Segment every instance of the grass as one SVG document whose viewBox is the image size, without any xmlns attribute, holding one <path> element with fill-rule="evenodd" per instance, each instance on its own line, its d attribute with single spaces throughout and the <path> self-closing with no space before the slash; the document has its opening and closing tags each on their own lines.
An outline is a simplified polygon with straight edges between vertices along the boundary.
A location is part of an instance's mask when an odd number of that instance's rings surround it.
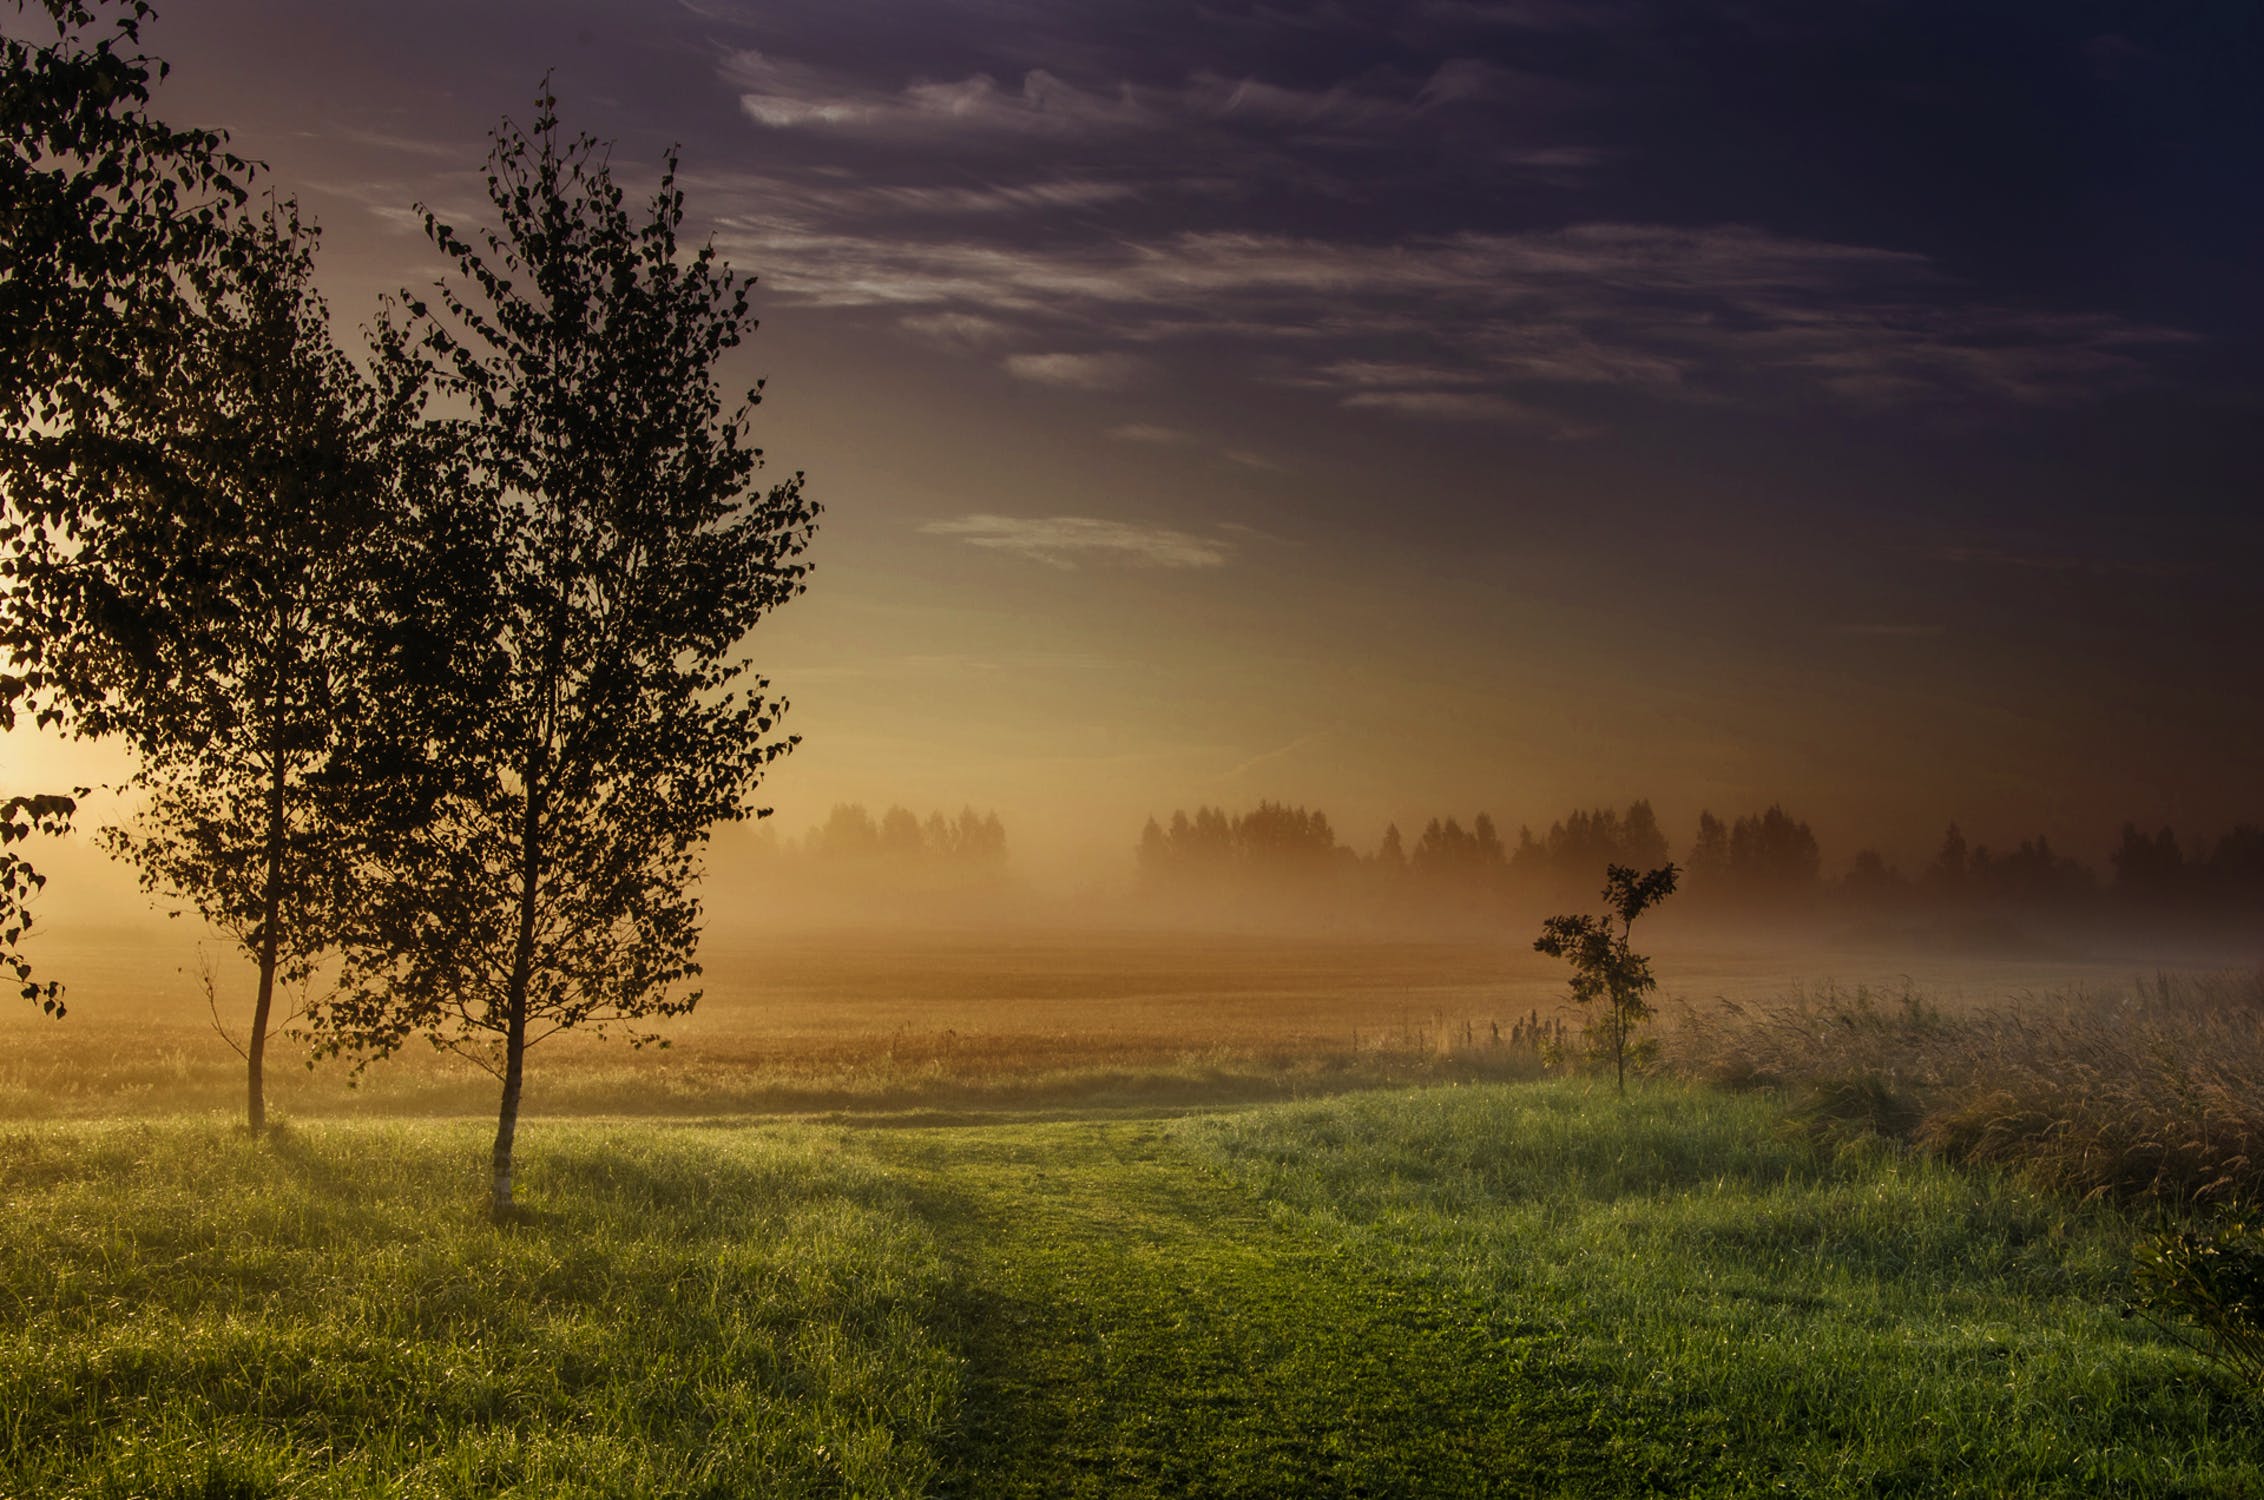
<svg viewBox="0 0 2264 1500">
<path fill-rule="evenodd" d="M 530 1219 L 500 1231 L 476 1216 L 482 1133 L 457 1126 L 343 1126 L 291 1130 L 269 1149 L 203 1123 L 22 1129 L 0 1141 L 0 1329 L 0 1493 L 16 1496 L 519 1495 L 919 1495 L 936 1471 L 935 1440 L 957 1405 L 957 1359 L 931 1333 L 946 1277 L 934 1240 L 889 1181 L 830 1134 L 561 1126 L 545 1129 Z"/>
<path fill-rule="evenodd" d="M 1430 1277 L 1478 1307 L 1517 1310 L 1531 1408 L 1504 1415 L 1532 1432 L 1533 1493 L 1837 1495 L 2256 1494 L 2264 1472 L 2254 1413 L 2232 1389 L 2201 1377 L 2189 1356 L 2138 1332 L 2119 1312 L 2130 1231 L 2121 1220 L 2009 1182 L 1901 1153 L 1875 1140 L 1845 1146 L 1787 1133 L 1769 1101 L 1663 1087 L 1639 1091 L 1622 1107 L 1576 1084 L 1521 1090 L 1443 1090 L 1204 1123 L 1199 1138 L 1246 1190 L 1367 1262 Z"/>
<path fill-rule="evenodd" d="M 15 1495 L 937 1495 L 992 1496 L 1551 1495 L 2254 1495 L 2264 1488 L 2264 1441 L 2254 1409 L 2189 1351 L 2119 1312 L 2133 1229 L 2117 1212 L 1862 1140 L 1790 1131 L 1767 1097 L 1653 1084 L 1628 1099 L 1570 1081 L 1384 1092 L 1196 1116 L 908 1129 L 546 1122 L 523 1138 L 532 1221 L 497 1231 L 476 1218 L 481 1132 L 454 1124 L 302 1123 L 270 1151 L 208 1122 L 35 1124 L 0 1139 L 0 1493 Z"/>
<path fill-rule="evenodd" d="M 2166 975 L 2124 986 L 2070 990 L 1981 1006 L 1946 1006 L 1907 986 L 1895 995 L 1828 987 L 1767 1001 L 1681 1007 L 1668 1031 L 1667 1055 L 1685 1074 L 1742 1087 L 1764 1087 L 1788 1093 L 1796 1108 L 1820 1128 L 1874 1130 L 1914 1142 L 1951 1161 L 2002 1166 L 2065 1194 L 2102 1197 L 2174 1214 L 2215 1203 L 2264 1201 L 2264 972 Z"/>
</svg>

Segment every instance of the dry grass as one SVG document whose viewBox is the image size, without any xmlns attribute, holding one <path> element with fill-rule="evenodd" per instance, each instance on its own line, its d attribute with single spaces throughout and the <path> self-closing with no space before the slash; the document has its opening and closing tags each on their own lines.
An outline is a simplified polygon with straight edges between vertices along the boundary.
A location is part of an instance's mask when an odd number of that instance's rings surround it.
<svg viewBox="0 0 2264 1500">
<path fill-rule="evenodd" d="M 1667 1066 L 1692 1076 L 1740 1087 L 1784 1087 L 1795 1094 L 1801 1116 L 1822 1128 L 1856 1126 L 1911 1140 L 1954 1161 L 2005 1164 L 2041 1185 L 2085 1195 L 2180 1210 L 2220 1202 L 2264 1200 L 2264 971 L 2241 974 L 2169 975 L 2111 990 L 2067 990 L 2021 1001 L 1963 1007 L 1942 1005 L 1913 990 L 1817 989 L 1772 1002 L 1731 1001 L 1673 1007 L 1663 1028 Z"/>
<path fill-rule="evenodd" d="M 1535 1078 L 1560 1028 L 1546 999 L 1553 977 L 1497 946 L 1026 934 L 821 937 L 710 952 L 707 997 L 694 1014 L 666 1027 L 670 1046 L 641 1051 L 568 1034 L 531 1054 L 527 1109 L 552 1115 L 949 1114 L 1120 1106 L 1154 1108 L 1306 1096 L 1395 1084 Z M 66 1118 L 239 1109 L 242 1064 L 207 1022 L 193 976 L 120 974 L 105 987 L 84 983 L 70 1019 L 59 1025 L 0 1015 L 0 1118 Z M 271 1102 L 297 1117 L 479 1115 L 494 1109 L 496 1085 L 473 1065 L 413 1047 L 352 1086 L 336 1064 L 308 1072 L 295 1048 L 271 1051 Z"/>
<path fill-rule="evenodd" d="M 1331 936 L 1249 938 L 1130 932 L 865 930 L 768 936 L 725 928 L 705 945 L 706 996 L 695 1013 L 664 1027 L 670 1047 L 640 1051 L 565 1035 L 534 1049 L 526 1108 L 543 1115 L 932 1117 L 1110 1108 L 1185 1108 L 1427 1082 L 1506 1080 L 1537 1077 L 1563 1017 L 1564 967 L 1533 952 L 1523 929 L 1490 942 L 1389 941 Z M 58 924 L 41 960 L 71 983 L 72 1016 L 60 1025 L 0 1006 L 0 1118 L 69 1118 L 239 1111 L 242 1064 L 207 1023 L 192 934 L 173 928 L 74 933 Z M 1752 1008 L 1804 973 L 1874 984 L 1904 973 L 1948 1005 L 1977 1004 L 2024 987 L 2078 988 L 2127 971 L 2078 958 L 1953 961 L 1905 953 L 1727 945 L 1693 936 L 1662 941 L 1655 956 L 1668 992 L 1716 994 Z M 307 1071 L 287 1046 L 271 1057 L 271 1105 L 287 1117 L 483 1116 L 495 1109 L 497 1085 L 481 1071 L 417 1045 L 350 1088 L 340 1066 Z M 220 973 L 223 1016 L 246 1011 L 247 975 Z"/>
</svg>

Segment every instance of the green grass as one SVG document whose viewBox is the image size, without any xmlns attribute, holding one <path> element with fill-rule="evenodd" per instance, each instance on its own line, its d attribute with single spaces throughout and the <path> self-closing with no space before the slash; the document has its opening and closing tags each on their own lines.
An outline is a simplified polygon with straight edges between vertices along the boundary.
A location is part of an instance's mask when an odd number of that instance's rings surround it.
<svg viewBox="0 0 2264 1500">
<path fill-rule="evenodd" d="M 1763 1098 L 1655 1087 L 1630 1098 L 1565 1083 L 1414 1090 L 1167 1120 L 1093 1120 L 908 1130 L 532 1122 L 521 1141 L 534 1221 L 498 1231 L 477 1218 L 482 1132 L 471 1126 L 341 1122 L 299 1127 L 269 1151 L 205 1122 L 39 1125 L 0 1139 L 0 1495 L 874 1495 L 1046 1496 L 1519 1495 L 2255 1495 L 2264 1491 L 2259 1413 L 2186 1351 L 2118 1313 L 2132 1230 L 2125 1220 L 1869 1143 L 1842 1147 L 1786 1131 Z"/>
<path fill-rule="evenodd" d="M 1197 1123 L 1190 1132 L 1198 1149 L 1287 1222 L 1397 1276 L 1433 1279 L 1444 1295 L 1517 1312 L 1532 1406 L 1501 1414 L 1532 1433 L 1526 1493 L 1988 1496 L 2134 1494 L 2245 1496 L 2264 1493 L 2264 1452 L 2254 1407 L 2121 1312 L 2131 1232 L 2122 1219 L 1862 1140 L 1841 1147 L 1785 1130 L 1767 1100 L 1661 1087 L 1616 1102 L 1603 1092 L 1570 1085 L 1510 1090 L 1440 1090 Z"/>
<path fill-rule="evenodd" d="M 268 1151 L 212 1125 L 37 1128 L 0 1139 L 0 1493 L 23 1496 L 594 1495 L 920 1494 L 935 1470 L 934 1440 L 957 1404 L 957 1360 L 931 1333 L 946 1275 L 934 1242 L 897 1189 L 829 1134 L 543 1125 L 528 1222 L 497 1230 L 475 1215 L 484 1132 L 464 1126 L 338 1126 L 293 1130 Z"/>
</svg>

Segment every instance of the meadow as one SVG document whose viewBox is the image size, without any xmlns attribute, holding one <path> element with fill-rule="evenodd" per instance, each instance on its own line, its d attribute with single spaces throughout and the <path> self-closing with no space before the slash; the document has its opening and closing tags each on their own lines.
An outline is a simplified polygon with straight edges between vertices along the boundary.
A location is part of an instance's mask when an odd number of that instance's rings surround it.
<svg viewBox="0 0 2264 1500">
<path fill-rule="evenodd" d="M 2254 1495 L 2264 1458 L 2255 1409 L 2179 1345 L 2118 1309 L 2128 1222 L 2001 1177 L 1787 1131 L 1763 1097 L 1657 1083 L 1626 1100 L 1577 1080 L 1396 1090 L 1183 1117 L 869 1130 L 802 1124 L 551 1123 L 526 1140 L 527 1220 L 500 1231 L 476 1216 L 482 1131 L 468 1124 L 336 1121 L 297 1125 L 263 1147 L 207 1121 L 33 1123 L 1 1137 L 0 1491 L 19 1496 L 513 1495 Z"/>
<path fill-rule="evenodd" d="M 1538 1077 L 1541 1047 L 1563 1024 L 1563 966 L 1530 951 L 1529 939 L 1427 941 L 1039 929 L 898 931 L 883 928 L 755 936 L 723 930 L 703 947 L 705 997 L 695 1012 L 666 1026 L 667 1047 L 637 1051 L 568 1033 L 531 1052 L 526 1108 L 531 1115 L 765 1115 L 952 1118 L 1047 1109 L 1174 1108 L 1301 1097 L 1373 1086 Z M 193 941 L 154 947 L 140 930 L 61 929 L 43 937 L 43 963 L 73 977 L 72 1018 L 60 1025 L 0 1007 L 0 1118 L 100 1117 L 235 1108 L 242 1066 L 210 1022 Z M 2154 965 L 2087 956 L 1982 957 L 1828 947 L 1759 948 L 1682 938 L 1657 947 L 1667 995 L 1698 1005 L 1769 1005 L 1790 992 L 1834 984 L 1884 993 L 1912 987 L 1951 1009 L 2116 989 Z M 493 1109 L 495 1083 L 471 1064 L 415 1046 L 356 1081 L 334 1063 L 308 1071 L 288 1043 L 271 1051 L 270 1100 L 284 1116 L 454 1116 Z M 243 975 L 221 969 L 222 1020 L 241 1030 Z"/>
<path fill-rule="evenodd" d="M 2059 1039 L 2090 1048 L 2093 1102 L 2137 1087 L 2084 1030 L 2137 1003 L 2156 1040 L 2247 1038 L 2252 979 L 2156 978 L 2149 993 L 2105 965 L 1983 965 L 1914 977 L 1911 962 L 1849 954 L 1677 956 L 1685 993 L 1664 1026 L 1670 1066 L 1620 1099 L 1594 1078 L 1552 1076 L 1518 1025 L 1551 1022 L 1549 969 L 1501 946 L 925 935 L 858 944 L 781 943 L 736 966 L 711 953 L 711 1000 L 664 1053 L 541 1048 L 520 1143 L 524 1218 L 498 1228 L 480 1212 L 491 1084 L 434 1058 L 405 1058 L 350 1091 L 331 1073 L 281 1075 L 282 1131 L 258 1144 L 236 1130 L 234 1059 L 197 1017 L 90 993 L 62 1026 L 7 1026 L 0 1160 L 0 1496 L 521 1496 L 2038 1495 L 2252 1496 L 2264 1491 L 2264 1431 L 2255 1402 L 2171 1331 L 2129 1314 L 2132 1246 L 2171 1206 L 2163 1193 L 2088 1190 L 2034 1151 L 1955 1151 L 1927 1123 L 1973 1114 L 1982 1082 L 2044 1101 Z"/>
</svg>

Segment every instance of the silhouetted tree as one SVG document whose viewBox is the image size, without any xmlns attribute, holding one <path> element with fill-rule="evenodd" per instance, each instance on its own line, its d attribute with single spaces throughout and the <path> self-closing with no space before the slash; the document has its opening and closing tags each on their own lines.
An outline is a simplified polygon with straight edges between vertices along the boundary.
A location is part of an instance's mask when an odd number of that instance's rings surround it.
<svg viewBox="0 0 2264 1500">
<path fill-rule="evenodd" d="M 1003 866 L 1007 857 L 1006 835 L 1003 823 L 995 811 L 979 814 L 971 806 L 963 808 L 957 820 L 950 825 L 950 841 L 948 849 L 940 851 L 965 864 L 995 868 Z"/>
<path fill-rule="evenodd" d="M 1489 815 L 1480 812 L 1467 832 L 1454 817 L 1430 819 L 1409 858 L 1409 870 L 1432 880 L 1473 886 L 1482 885 L 1506 868 L 1506 855 Z"/>
<path fill-rule="evenodd" d="M 1702 810 L 1698 819 L 1696 835 L 1686 863 L 1694 900 L 1708 891 L 1719 889 L 1726 884 L 1729 867 L 1729 830 L 1724 822 L 1709 811 Z"/>
<path fill-rule="evenodd" d="M 1387 825 L 1378 848 L 1376 862 L 1380 868 L 1392 874 L 1404 873 L 1407 863 L 1402 837 L 1395 822 Z"/>
<path fill-rule="evenodd" d="M 2186 894 L 2190 876 L 2187 863 L 2174 830 L 2166 826 L 2150 839 L 2133 824 L 2125 823 L 2117 847 L 2109 857 L 2117 889 L 2124 896 L 2153 904 L 2174 900 Z"/>
<path fill-rule="evenodd" d="M 1939 897 L 1954 900 L 1962 894 L 1968 878 L 1969 851 L 1967 841 L 1956 822 L 1948 824 L 1942 844 L 1924 876 L 1926 886 Z"/>
<path fill-rule="evenodd" d="M 1665 859 L 1668 849 L 1649 802 L 1640 799 L 1631 804 L 1624 816 L 1614 808 L 1577 809 L 1552 825 L 1544 837 L 1536 840 L 1528 830 L 1521 829 L 1518 847 L 1508 864 L 1519 882 L 1555 895 L 1570 895 L 1591 878 L 1594 868 L 1618 863 L 1649 866 Z"/>
<path fill-rule="evenodd" d="M 79 0 L 31 0 L 34 22 L 25 34 L 0 34 L 0 732 L 16 727 L 20 714 L 43 726 L 60 725 L 94 692 L 57 648 L 59 623 L 75 635 L 104 628 L 101 582 L 73 565 L 85 543 L 107 527 L 119 494 L 111 481 L 122 472 L 156 473 L 163 463 L 163 435 L 119 422 L 119 403 L 170 377 L 169 343 L 193 324 L 196 308 L 178 279 L 181 270 L 213 256 L 251 168 L 225 151 L 221 133 L 168 127 L 149 114 L 152 87 L 166 65 L 139 52 L 140 27 L 153 13 L 145 2 L 106 6 Z M 7 795 L 0 804 L 0 966 L 52 1016 L 65 1013 L 58 985 L 36 983 L 19 944 L 33 920 L 29 902 L 45 881 L 15 844 L 33 835 L 67 832 L 80 790 Z"/>
<path fill-rule="evenodd" d="M 916 815 L 899 805 L 892 805 L 884 815 L 877 830 L 877 848 L 880 853 L 901 857 L 916 857 L 923 852 L 924 842 L 920 824 Z"/>
<path fill-rule="evenodd" d="M 683 202 L 670 152 L 650 213 L 633 220 L 594 140 L 561 138 L 554 99 L 544 94 L 530 135 L 507 123 L 495 134 L 486 181 L 500 227 L 468 239 L 427 210 L 426 229 L 463 277 L 440 288 L 440 311 L 408 302 L 445 393 L 468 408 L 473 451 L 497 560 L 493 580 L 466 582 L 492 605 L 481 632 L 495 669 L 444 750 L 467 774 L 404 849 L 361 996 L 366 1045 L 393 1046 L 410 1026 L 491 1068 L 502 1084 L 491 1188 L 492 1210 L 507 1215 L 527 1047 L 563 1028 L 628 1028 L 693 1007 L 700 906 L 690 888 L 713 825 L 743 817 L 763 770 L 796 741 L 772 736 L 782 710 L 737 652 L 761 615 L 801 592 L 816 513 L 797 476 L 764 492 L 751 488 L 762 455 L 744 439 L 760 386 L 727 414 L 714 367 L 750 330 L 746 282 L 716 262 L 711 245 L 679 255 Z"/>
<path fill-rule="evenodd" d="M 1808 825 L 1786 813 L 1780 806 L 1773 805 L 1760 815 L 1739 817 L 1730 829 L 1728 870 L 1739 900 L 1766 905 L 1781 905 L 1806 899 L 1816 892 L 1822 871 L 1819 845 Z"/>
<path fill-rule="evenodd" d="M 345 926 L 372 763 L 356 752 L 356 731 L 377 715 L 373 665 L 377 580 L 385 562 L 388 416 L 374 387 L 333 343 L 327 309 L 312 287 L 314 238 L 286 203 L 246 227 L 218 264 L 194 272 L 202 315 L 177 349 L 175 378 L 151 388 L 143 421 L 169 435 L 166 480 L 139 505 L 120 504 L 76 557 L 134 616 L 130 646 L 98 633 L 79 645 L 78 665 L 112 689 L 84 710 L 86 728 L 124 737 L 139 754 L 134 782 L 144 805 L 131 828 L 109 830 L 105 843 L 138 865 L 146 889 L 187 901 L 242 948 L 257 974 L 245 1055 L 249 1129 L 265 1129 L 264 1062 L 278 987 L 305 983 Z"/>
<path fill-rule="evenodd" d="M 885 857 L 900 864 L 922 860 L 975 867 L 1003 866 L 1006 855 L 1005 828 L 996 813 L 977 813 L 970 805 L 953 819 L 936 810 L 924 821 L 902 805 L 891 805 L 877 822 L 862 804 L 850 803 L 833 807 L 825 823 L 811 830 L 804 844 L 805 852 L 824 859 L 850 861 Z"/>
<path fill-rule="evenodd" d="M 2211 890 L 2221 900 L 2244 905 L 2264 898 L 2264 829 L 2252 824 L 2239 824 L 2230 829 L 2218 839 L 2208 858 L 2206 869 Z"/>
<path fill-rule="evenodd" d="M 1613 1064 L 1618 1091 L 1624 1095 L 1626 1065 L 1635 1052 L 1634 1032 L 1651 1013 L 1648 996 L 1657 986 L 1647 957 L 1631 950 L 1630 941 L 1633 920 L 1674 892 L 1678 871 L 1672 863 L 1642 874 L 1627 866 L 1611 865 L 1602 894 L 1607 909 L 1604 915 L 1560 915 L 1547 918 L 1534 950 L 1568 960 L 1572 967 L 1571 999 L 1586 1007 L 1603 1001 L 1604 1009 L 1589 1025 L 1590 1046 Z"/>
<path fill-rule="evenodd" d="M 1248 813 L 1230 816 L 1222 809 L 1200 806 L 1192 818 L 1175 810 L 1168 832 L 1150 818 L 1139 847 L 1140 866 L 1147 879 L 1182 888 L 1240 883 L 1260 885 L 1308 879 L 1332 866 L 1341 849 L 1323 811 L 1262 801 Z"/>
<path fill-rule="evenodd" d="M 1145 823 L 1137 850 L 1137 867 L 1143 881 L 1153 887 L 1168 878 L 1171 849 L 1163 828 L 1151 814 Z"/>
<path fill-rule="evenodd" d="M 863 804 L 835 804 L 824 823 L 811 831 L 808 842 L 811 852 L 833 859 L 851 859 L 866 858 L 878 853 L 880 848 L 880 828 Z"/>
<path fill-rule="evenodd" d="M 1999 903 L 2031 907 L 2042 907 L 2070 903 L 2090 893 L 2094 885 L 2092 873 L 2076 861 L 2053 850 L 2047 837 L 2042 836 L 2022 841 L 2012 853 L 1997 856 L 1984 846 L 1974 849 L 1967 863 L 1968 882 L 1977 894 Z"/>
</svg>

